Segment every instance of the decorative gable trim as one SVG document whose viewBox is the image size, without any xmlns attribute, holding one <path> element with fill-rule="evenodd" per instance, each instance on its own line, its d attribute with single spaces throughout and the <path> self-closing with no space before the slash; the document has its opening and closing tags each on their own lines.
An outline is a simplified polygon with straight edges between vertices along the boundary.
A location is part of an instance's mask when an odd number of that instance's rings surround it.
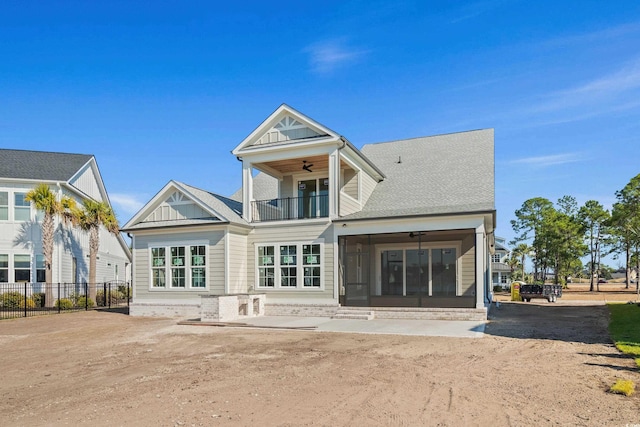
<svg viewBox="0 0 640 427">
<path fill-rule="evenodd" d="M 196 209 L 201 211 L 208 218 L 214 219 L 219 222 L 228 222 L 228 220 L 198 198 L 178 183 L 174 181 L 170 181 L 139 211 L 121 228 L 124 230 L 138 224 L 151 221 L 158 221 L 153 217 L 159 209 L 163 207 L 173 207 L 184 216 L 186 212 L 195 212 Z M 190 210 L 188 209 L 190 204 L 194 207 Z M 191 219 L 186 217 L 176 219 Z"/>
<path fill-rule="evenodd" d="M 340 135 L 314 120 L 285 104 L 283 104 L 266 119 L 246 138 L 232 151 L 233 154 L 240 157 L 243 153 L 254 152 L 257 150 L 270 149 L 273 147 L 297 143 L 304 144 L 308 144 L 314 141 L 326 143 L 328 141 L 340 141 Z"/>
</svg>

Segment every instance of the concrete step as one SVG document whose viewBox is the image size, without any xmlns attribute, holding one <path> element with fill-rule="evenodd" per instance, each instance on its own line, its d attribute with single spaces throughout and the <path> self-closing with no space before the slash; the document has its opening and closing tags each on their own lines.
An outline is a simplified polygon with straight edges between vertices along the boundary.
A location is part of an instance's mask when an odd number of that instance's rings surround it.
<svg viewBox="0 0 640 427">
<path fill-rule="evenodd" d="M 343 319 L 366 320 L 371 320 L 375 317 L 373 311 L 353 310 L 340 308 L 332 317 L 334 319 Z"/>
</svg>

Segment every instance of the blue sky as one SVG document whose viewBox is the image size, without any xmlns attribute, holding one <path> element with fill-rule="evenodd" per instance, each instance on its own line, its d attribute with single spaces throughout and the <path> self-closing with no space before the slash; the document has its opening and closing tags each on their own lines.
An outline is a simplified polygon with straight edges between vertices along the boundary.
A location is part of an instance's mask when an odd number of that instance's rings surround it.
<svg viewBox="0 0 640 427">
<path fill-rule="evenodd" d="M 367 143 L 483 128 L 495 128 L 497 233 L 509 239 L 514 237 L 509 222 L 524 200 L 541 195 L 553 201 L 566 194 L 575 196 L 580 204 L 592 198 L 610 207 L 615 193 L 640 171 L 640 3 L 636 1 L 375 1 L 269 2 L 151 1 L 3 1 L 0 5 L 0 147 L 94 154 L 121 224 L 127 220 L 171 178 L 228 196 L 241 184 L 241 165 L 229 152 L 283 101 L 338 132 L 359 147 Z"/>
</svg>

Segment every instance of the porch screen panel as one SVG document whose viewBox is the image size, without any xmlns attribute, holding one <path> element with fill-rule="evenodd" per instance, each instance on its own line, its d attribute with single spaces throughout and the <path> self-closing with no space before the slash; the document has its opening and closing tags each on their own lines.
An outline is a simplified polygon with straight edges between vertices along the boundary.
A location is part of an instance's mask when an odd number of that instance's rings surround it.
<svg viewBox="0 0 640 427">
<path fill-rule="evenodd" d="M 432 257 L 432 286 L 433 296 L 456 296 L 456 280 L 457 282 L 456 266 L 457 252 L 455 248 L 445 248 L 441 249 L 434 249 L 431 251 Z"/>
<path fill-rule="evenodd" d="M 403 250 L 390 250 L 381 252 L 381 295 L 403 295 L 404 280 L 403 255 Z"/>
<path fill-rule="evenodd" d="M 429 262 L 429 251 L 425 249 L 408 249 L 406 252 L 406 279 L 407 283 L 406 288 L 406 295 L 428 295 L 428 284 Z"/>
</svg>

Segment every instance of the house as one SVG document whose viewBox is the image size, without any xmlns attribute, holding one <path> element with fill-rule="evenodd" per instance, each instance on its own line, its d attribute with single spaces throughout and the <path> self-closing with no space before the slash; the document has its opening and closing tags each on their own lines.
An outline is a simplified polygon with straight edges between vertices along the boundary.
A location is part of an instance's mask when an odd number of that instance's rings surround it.
<svg viewBox="0 0 640 427">
<path fill-rule="evenodd" d="M 132 315 L 165 315 L 198 317 L 207 296 L 261 295 L 266 315 L 331 316 L 346 308 L 371 311 L 377 317 L 438 318 L 438 313 L 447 318 L 486 318 L 486 309 L 491 297 L 490 253 L 494 244 L 493 231 L 495 227 L 493 130 L 489 129 L 364 145 L 360 150 L 340 134 L 283 103 L 231 152 L 242 164 L 242 190 L 227 198 L 181 182 L 169 181 L 123 228 L 133 239 L 133 302 L 129 310 Z"/>
<path fill-rule="evenodd" d="M 492 288 L 498 286 L 503 289 L 509 289 L 512 281 L 511 274 L 512 273 L 511 268 L 507 263 L 510 255 L 510 251 L 507 246 L 505 238 L 495 236 L 495 245 L 493 254 L 491 255 L 492 283 Z"/>
<path fill-rule="evenodd" d="M 44 259 L 42 247 L 41 222 L 44 215 L 25 199 L 26 194 L 39 184 L 44 183 L 60 198 L 66 195 L 80 203 L 86 198 L 109 202 L 106 189 L 102 180 L 95 157 L 91 155 L 7 149 L 0 149 L 0 228 L 0 283 L 41 283 L 45 281 Z M 89 276 L 89 239 L 88 234 L 73 227 L 62 224 L 57 219 L 52 264 L 52 283 L 86 283 Z M 129 279 L 131 256 L 129 248 L 121 235 L 114 236 L 101 229 L 100 234 L 100 246 L 98 255 L 96 279 L 100 281 L 124 281 Z"/>
</svg>

